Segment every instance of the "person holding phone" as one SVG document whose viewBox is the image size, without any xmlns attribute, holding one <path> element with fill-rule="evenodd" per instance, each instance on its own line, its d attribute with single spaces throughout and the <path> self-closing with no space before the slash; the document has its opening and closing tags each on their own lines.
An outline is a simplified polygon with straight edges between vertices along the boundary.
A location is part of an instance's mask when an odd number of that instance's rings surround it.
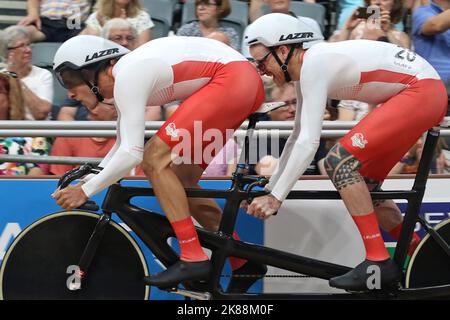
<svg viewBox="0 0 450 320">
<path fill-rule="evenodd" d="M 356 8 L 353 13 L 346 22 L 338 35 L 333 36 L 329 41 L 340 41 L 358 39 L 378 40 L 387 42 L 398 45 L 402 47 L 409 48 L 411 42 L 409 37 L 406 33 L 401 31 L 396 28 L 395 24 L 401 21 L 403 16 L 403 4 L 402 0 L 364 0 L 366 6 Z"/>
</svg>

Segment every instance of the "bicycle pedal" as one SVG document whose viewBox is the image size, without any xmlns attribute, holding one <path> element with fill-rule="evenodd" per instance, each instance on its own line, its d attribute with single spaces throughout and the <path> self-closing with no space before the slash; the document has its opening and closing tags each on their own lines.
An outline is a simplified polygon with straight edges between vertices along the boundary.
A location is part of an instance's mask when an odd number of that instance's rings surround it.
<svg viewBox="0 0 450 320">
<path fill-rule="evenodd" d="M 208 292 L 204 292 L 194 291 L 177 288 L 169 288 L 171 289 L 166 289 L 166 291 L 177 294 L 194 299 L 199 300 L 210 300 L 212 299 L 212 295 Z"/>
</svg>

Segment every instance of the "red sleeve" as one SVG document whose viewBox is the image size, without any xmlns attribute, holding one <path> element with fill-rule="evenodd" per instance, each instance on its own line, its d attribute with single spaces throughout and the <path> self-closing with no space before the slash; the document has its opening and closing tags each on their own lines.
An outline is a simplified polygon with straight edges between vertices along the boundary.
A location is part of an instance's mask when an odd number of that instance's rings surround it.
<svg viewBox="0 0 450 320">
<path fill-rule="evenodd" d="M 72 148 L 70 142 L 70 140 L 64 137 L 58 137 L 60 138 L 56 138 L 51 151 L 51 156 L 73 156 Z M 59 164 L 57 165 L 53 164 L 51 165 L 50 166 L 50 173 L 54 174 L 59 176 L 72 169 L 76 167 L 72 165 L 63 165 Z"/>
</svg>

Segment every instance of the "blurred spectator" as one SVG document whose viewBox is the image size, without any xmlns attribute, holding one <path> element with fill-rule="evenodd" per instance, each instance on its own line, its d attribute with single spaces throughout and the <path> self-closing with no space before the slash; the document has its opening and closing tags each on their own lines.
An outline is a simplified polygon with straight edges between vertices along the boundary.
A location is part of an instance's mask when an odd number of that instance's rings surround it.
<svg viewBox="0 0 450 320">
<path fill-rule="evenodd" d="M 56 112 L 55 119 L 61 121 L 71 121 L 75 120 L 80 121 L 84 121 L 88 120 L 88 115 L 89 111 L 81 102 L 73 99 L 67 98 L 61 104 Z"/>
<path fill-rule="evenodd" d="M 368 19 L 358 18 L 358 9 L 355 9 L 350 17 L 348 18 L 343 27 L 339 32 L 330 38 L 330 41 L 341 41 L 353 39 L 363 39 L 385 41 L 407 48 L 411 45 L 409 36 L 396 28 L 395 24 L 401 22 L 404 13 L 403 0 L 365 0 L 365 4 L 371 14 Z"/>
<path fill-rule="evenodd" d="M 357 7 L 361 7 L 365 4 L 363 0 L 338 0 L 338 6 L 339 10 L 338 15 L 338 20 L 337 24 L 336 29 L 341 29 L 346 21 Z M 316 0 L 305 0 L 305 2 L 310 3 L 316 3 Z M 256 0 L 259 1 L 261 0 Z"/>
<path fill-rule="evenodd" d="M 25 27 L 17 26 L 11 26 L 3 30 L 0 37 L 0 49 L 1 55 L 6 63 L 6 71 L 12 72 L 16 74 L 22 87 L 21 93 L 23 97 L 24 103 L 25 120 L 38 120 L 47 119 L 50 111 L 53 98 L 53 77 L 50 71 L 32 65 L 32 50 L 30 44 L 30 39 L 28 31 Z"/>
<path fill-rule="evenodd" d="M 55 139 L 51 152 L 52 156 L 86 157 L 93 157 L 104 158 L 114 145 L 117 139 L 113 138 L 90 137 L 59 137 Z M 117 119 L 117 112 L 114 107 L 104 104 L 99 104 L 93 111 L 89 113 L 89 120 L 98 121 L 113 121 Z M 72 165 L 60 165 L 52 164 L 50 167 L 50 173 L 56 175 L 60 175 L 78 166 Z M 142 169 L 139 168 L 132 171 L 129 175 L 144 175 Z"/>
<path fill-rule="evenodd" d="M 20 81 L 12 74 L 4 73 L 0 73 L 0 120 L 24 120 L 25 113 L 23 103 L 22 91 Z M 34 155 L 43 156 L 48 154 L 50 146 L 46 138 L 40 137 L 0 137 L 0 154 L 17 155 Z M 48 173 L 48 166 L 44 165 L 18 162 L 0 162 L 0 175 L 7 175 L 11 176 L 22 175 L 40 175 Z"/>
<path fill-rule="evenodd" d="M 81 33 L 101 36 L 102 30 L 108 20 L 115 18 L 120 18 L 125 19 L 130 22 L 137 32 L 137 47 L 151 40 L 151 30 L 154 26 L 150 16 L 142 7 L 138 0 L 98 0 L 96 7 L 97 11 L 93 12 L 86 21 L 87 28 Z"/>
<path fill-rule="evenodd" d="M 430 62 L 439 74 L 443 81 L 449 83 L 450 81 L 450 0 L 433 0 L 427 5 L 419 7 L 413 12 L 413 20 L 412 29 L 415 51 L 429 62 Z"/>
<path fill-rule="evenodd" d="M 79 33 L 84 27 L 84 21 L 89 13 L 91 1 L 85 0 L 28 0 L 27 5 L 28 15 L 17 24 L 26 27 L 30 33 L 30 38 L 32 42 L 42 41 L 53 42 L 63 42 Z"/>
<path fill-rule="evenodd" d="M 291 0 L 276 0 L 256 1 L 252 0 L 249 13 L 251 22 L 255 20 L 259 17 L 263 15 L 261 8 L 263 3 L 267 3 L 270 8 L 270 13 L 280 13 L 289 14 L 296 17 L 302 21 L 310 27 L 316 30 L 316 32 L 322 34 L 321 29 L 317 21 L 308 17 L 298 16 L 293 12 L 289 11 Z M 241 51 L 244 56 L 250 59 L 252 58 L 249 52 L 249 47 L 244 44 L 244 39 L 247 28 L 244 32 L 244 36 L 242 40 L 242 47 Z"/>
<path fill-rule="evenodd" d="M 108 39 L 125 47 L 130 50 L 134 50 L 137 46 L 137 32 L 130 22 L 125 19 L 119 18 L 114 18 L 105 23 L 104 27 L 103 27 L 101 36 L 106 39 Z"/>
<path fill-rule="evenodd" d="M 88 120 L 89 111 L 81 102 L 73 99 L 67 98 L 69 99 L 64 100 L 60 107 L 60 109 L 56 116 L 56 120 L 63 121 L 73 121 L 75 120 L 80 121 L 84 121 Z M 145 121 L 158 121 L 162 119 L 162 114 L 160 106 L 147 106 L 146 108 Z M 109 102 L 113 104 L 113 101 Z"/>
<path fill-rule="evenodd" d="M 229 15 L 231 8 L 229 0 L 196 0 L 196 15 L 199 21 L 194 21 L 186 24 L 180 27 L 177 32 L 177 36 L 188 36 L 205 37 L 216 31 L 220 31 L 228 37 L 230 42 L 230 46 L 236 50 L 240 50 L 240 39 L 238 34 L 234 28 L 223 26 L 219 20 Z"/>
<path fill-rule="evenodd" d="M 404 3 L 404 7 L 411 10 L 413 12 L 414 10 L 420 6 L 423 6 L 428 5 L 429 1 L 430 0 L 405 0 Z"/>
<path fill-rule="evenodd" d="M 399 162 L 391 169 L 390 174 L 413 174 L 417 173 L 418 168 L 420 160 L 422 155 L 423 149 L 423 138 L 420 138 L 417 142 Z M 430 169 L 431 173 L 436 174 L 441 174 L 445 173 L 447 168 L 450 168 L 450 163 L 447 161 L 443 152 L 444 147 L 446 147 L 444 142 L 442 138 L 439 138 L 436 148 L 435 154 Z"/>
<path fill-rule="evenodd" d="M 293 16 L 297 16 L 296 14 L 290 11 L 291 0 L 251 0 L 249 12 L 250 22 L 252 22 L 258 18 L 263 15 L 262 9 L 262 5 L 266 3 L 270 9 L 269 13 L 280 13 L 289 14 Z M 308 24 L 315 28 L 320 29 L 318 22 L 313 19 L 306 17 L 302 16 Z"/>
</svg>

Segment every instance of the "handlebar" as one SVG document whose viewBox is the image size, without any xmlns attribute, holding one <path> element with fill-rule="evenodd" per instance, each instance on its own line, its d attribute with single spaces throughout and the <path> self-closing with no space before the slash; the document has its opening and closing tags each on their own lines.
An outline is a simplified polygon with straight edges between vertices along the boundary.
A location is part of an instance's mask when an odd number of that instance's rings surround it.
<svg viewBox="0 0 450 320">
<path fill-rule="evenodd" d="M 93 173 L 93 169 L 95 169 L 89 164 L 85 164 L 77 168 L 71 170 L 67 172 L 62 176 L 61 177 L 58 182 L 58 186 L 61 190 L 62 189 L 66 188 L 69 184 L 75 180 L 79 179 L 86 175 L 90 173 Z"/>
<path fill-rule="evenodd" d="M 269 181 L 269 179 L 265 177 L 261 176 L 246 176 L 242 178 L 247 181 L 254 181 L 248 186 L 247 193 L 247 203 L 250 205 L 254 198 L 251 193 L 255 187 L 264 187 Z M 272 215 L 277 215 L 278 212 L 276 212 Z M 268 195 L 269 192 L 266 191 Z"/>
<path fill-rule="evenodd" d="M 67 172 L 58 180 L 58 188 L 63 189 L 67 187 L 72 182 L 83 177 L 88 174 L 92 173 L 96 174 L 100 172 L 102 168 L 100 167 L 94 167 L 89 164 L 85 164 Z M 94 211 L 98 211 L 99 207 L 94 201 L 89 200 L 83 204 L 78 209 Z"/>
</svg>

